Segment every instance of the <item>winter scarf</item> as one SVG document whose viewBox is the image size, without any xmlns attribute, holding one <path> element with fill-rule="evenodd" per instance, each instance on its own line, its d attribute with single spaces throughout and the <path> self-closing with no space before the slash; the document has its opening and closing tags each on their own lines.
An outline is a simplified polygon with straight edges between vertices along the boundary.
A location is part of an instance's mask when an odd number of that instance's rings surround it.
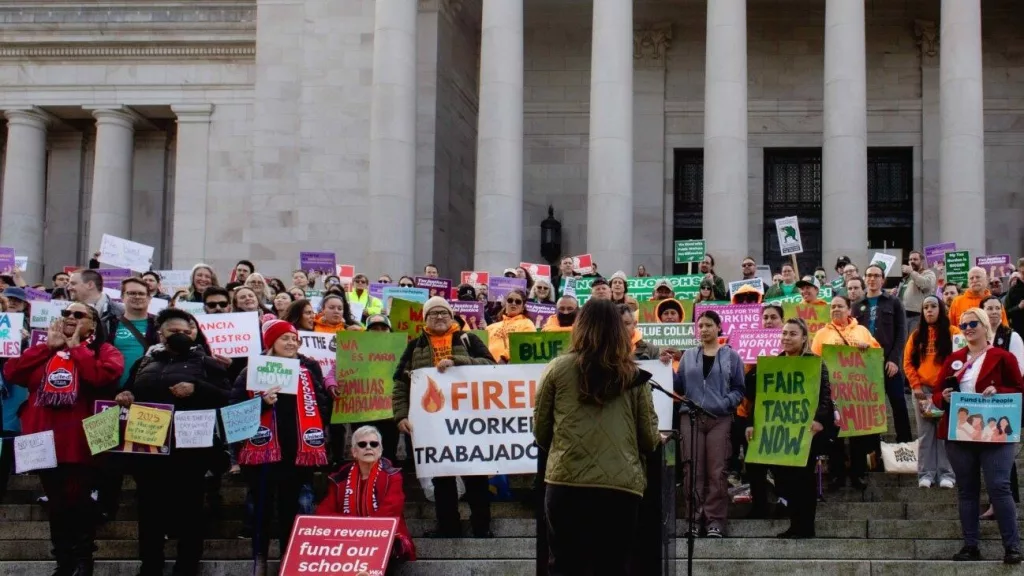
<svg viewBox="0 0 1024 576">
<path fill-rule="evenodd" d="M 360 469 L 358 463 L 353 463 L 346 482 L 342 505 L 343 516 L 354 516 L 367 517 L 378 510 L 379 504 L 376 493 L 376 480 L 382 468 L 379 459 L 371 468 L 367 479 L 364 483 L 360 477 Z"/>
<path fill-rule="evenodd" d="M 299 398 L 297 398 L 298 446 L 295 464 L 299 466 L 322 466 L 327 465 L 326 444 L 323 426 L 316 400 L 312 376 L 306 368 L 302 367 L 299 374 Z M 260 426 L 255 436 L 246 441 L 239 454 L 239 465 L 257 465 L 278 462 L 281 458 L 281 450 L 277 432 L 276 409 L 261 413 Z"/>
<path fill-rule="evenodd" d="M 66 348 L 56 352 L 48 361 L 45 369 L 42 384 L 42 388 L 37 395 L 35 405 L 40 406 L 50 406 L 54 407 L 71 406 L 77 401 L 79 381 L 77 368 L 70 356 L 70 350 Z M 95 337 L 91 336 L 80 345 L 87 346 L 93 342 Z"/>
</svg>

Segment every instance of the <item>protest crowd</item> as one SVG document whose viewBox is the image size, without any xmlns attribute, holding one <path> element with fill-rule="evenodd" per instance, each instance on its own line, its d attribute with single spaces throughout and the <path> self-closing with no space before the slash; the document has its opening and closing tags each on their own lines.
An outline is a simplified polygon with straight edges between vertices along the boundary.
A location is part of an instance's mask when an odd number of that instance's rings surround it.
<svg viewBox="0 0 1024 576">
<path fill-rule="evenodd" d="M 230 271 L 198 263 L 189 271 L 154 271 L 144 266 L 114 263 L 101 249 L 87 266 L 66 268 L 45 285 L 27 285 L 16 265 L 0 276 L 3 445 L 0 454 L 0 501 L 12 473 L 36 473 L 42 481 L 57 575 L 92 575 L 97 525 L 116 519 L 124 477 L 136 481 L 141 575 L 163 574 L 165 539 L 177 540 L 176 575 L 197 575 L 203 551 L 202 519 L 217 512 L 222 478 L 238 475 L 247 487 L 245 528 L 258 575 L 266 574 L 271 540 L 280 539 L 282 555 L 297 515 L 398 518 L 388 573 L 417 556 L 403 516 L 406 493 L 421 488 L 435 502 L 437 525 L 431 536 L 492 538 L 490 504 L 505 475 L 530 473 L 546 460 L 546 483 L 539 479 L 530 498 L 546 501 L 554 574 L 585 560 L 581 546 L 612 549 L 565 534 L 570 519 L 587 518 L 580 530 L 630 537 L 646 484 L 641 462 L 661 442 L 679 442 L 677 474 L 688 509 L 694 510 L 693 538 L 728 538 L 728 503 L 750 501 L 750 518 L 789 518 L 781 538 L 815 538 L 815 504 L 835 490 L 868 488 L 871 470 L 889 470 L 893 448 L 913 451 L 919 489 L 957 489 L 964 543 L 954 560 L 977 560 L 980 520 L 995 519 L 1009 565 L 1022 562 L 1017 516 L 1020 414 L 988 412 L 965 404 L 1024 392 L 1024 257 L 1006 278 L 974 266 L 962 278 L 913 250 L 906 263 L 837 261 L 834 279 L 824 267 L 801 277 L 794 260 L 762 275 L 750 257 L 727 283 L 702 245 L 694 274 L 651 278 L 644 267 L 603 277 L 588 257 L 566 257 L 551 267 L 522 263 L 491 275 L 487 271 L 399 270 L 373 278 L 315 252 L 287 278 L 263 276 L 257 264 L 243 259 Z M 518 389 L 514 371 L 503 389 L 442 380 L 448 370 L 533 370 L 525 376 L 537 389 Z M 645 385 L 652 375 L 636 363 L 668 373 L 676 399 L 668 418 L 654 418 L 659 396 Z M 430 415 L 455 410 L 484 415 L 432 425 Z M 469 534 L 463 532 L 458 506 L 462 493 L 471 511 Z M 467 462 L 492 462 L 494 473 L 463 473 Z M 464 441 L 478 424 L 491 443 Z M 527 414 L 528 426 L 493 416 Z M 600 559 L 615 567 L 627 561 L 609 552 Z M 313 479 L 326 474 L 326 493 Z"/>
</svg>

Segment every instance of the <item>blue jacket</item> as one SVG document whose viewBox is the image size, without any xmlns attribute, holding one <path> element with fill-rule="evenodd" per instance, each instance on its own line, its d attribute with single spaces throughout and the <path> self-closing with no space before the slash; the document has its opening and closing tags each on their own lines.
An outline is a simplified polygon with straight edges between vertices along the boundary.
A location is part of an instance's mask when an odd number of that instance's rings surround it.
<svg viewBox="0 0 1024 576">
<path fill-rule="evenodd" d="M 21 430 L 20 418 L 18 414 L 21 407 L 28 398 L 29 394 L 28 388 L 21 386 L 15 386 L 8 383 L 3 380 L 2 373 L 0 373 L 0 427 L 3 431 L 16 433 L 20 434 Z"/>
<path fill-rule="evenodd" d="M 715 416 L 728 416 L 733 413 L 744 397 L 745 389 L 744 369 L 743 362 L 735 350 L 727 346 L 722 346 L 718 351 L 710 373 L 705 380 L 703 372 L 703 348 L 699 346 L 685 352 L 674 380 L 674 388 L 677 393 L 683 395 Z M 688 409 L 684 404 L 679 411 L 687 413 Z"/>
</svg>

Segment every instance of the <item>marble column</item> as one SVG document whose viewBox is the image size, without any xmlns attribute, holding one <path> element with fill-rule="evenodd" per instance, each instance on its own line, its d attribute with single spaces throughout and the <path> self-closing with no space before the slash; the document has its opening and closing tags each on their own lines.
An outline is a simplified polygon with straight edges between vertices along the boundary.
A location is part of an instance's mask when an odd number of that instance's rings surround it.
<svg viewBox="0 0 1024 576">
<path fill-rule="evenodd" d="M 826 0 L 823 122 L 822 207 L 822 261 L 827 266 L 842 255 L 847 255 L 855 262 L 866 263 L 868 245 L 866 60 L 865 15 L 864 0 Z"/>
<path fill-rule="evenodd" d="M 3 179 L 3 194 L 0 221 L 0 245 L 15 248 L 17 256 L 26 256 L 28 260 L 26 281 L 36 281 L 42 277 L 42 267 L 44 236 L 47 129 L 49 118 L 34 110 L 8 110 L 3 113 L 8 121 L 7 147 Z"/>
<path fill-rule="evenodd" d="M 413 260 L 415 218 L 416 140 L 416 27 L 418 3 L 407 0 L 376 0 L 373 58 L 373 74 L 370 128 L 369 181 L 369 272 L 375 275 L 380 273 L 403 274 L 418 269 Z"/>
<path fill-rule="evenodd" d="M 634 45 L 632 0 L 593 0 L 593 15 L 587 215 L 587 250 L 604 273 L 632 269 L 633 243 L 633 76 Z"/>
<path fill-rule="evenodd" d="M 130 237 L 131 225 L 133 177 L 134 134 L 135 115 L 122 109 L 96 109 L 91 112 L 96 120 L 96 148 L 94 165 L 87 250 L 89 254 L 99 249 L 103 235 L 107 234 L 126 239 Z"/>
<path fill-rule="evenodd" d="M 703 203 L 704 235 L 708 250 L 715 258 L 717 271 L 731 277 L 748 254 L 748 186 L 747 182 L 748 136 L 746 0 L 709 0 L 707 8 L 707 27 L 705 81 L 704 146 L 704 198 Z"/>
<path fill-rule="evenodd" d="M 53 131 L 50 136 L 46 188 L 46 221 L 43 251 L 45 266 L 42 279 L 48 280 L 53 274 L 62 270 L 64 266 L 80 263 L 79 250 L 82 216 L 83 169 L 85 138 L 81 131 Z"/>
<path fill-rule="evenodd" d="M 919 20 L 915 24 L 915 32 L 921 55 L 921 79 L 922 109 L 920 194 L 914 198 L 915 209 L 914 239 L 921 239 L 920 246 L 942 243 L 939 230 L 935 223 L 939 222 L 939 209 L 941 129 L 939 98 L 939 32 L 936 22 Z"/>
<path fill-rule="evenodd" d="M 497 272 L 522 261 L 523 229 L 523 101 L 524 79 L 523 0 L 483 0 L 476 186 L 476 223 L 474 269 Z"/>
<path fill-rule="evenodd" d="M 171 268 L 176 269 L 186 269 L 198 262 L 206 261 L 206 249 L 209 146 L 210 123 L 214 105 L 208 104 L 172 105 L 172 110 L 177 116 L 177 126 L 174 187 L 172 204 L 173 208 L 171 247 Z"/>
<path fill-rule="evenodd" d="M 940 112 L 941 120 L 939 224 L 942 241 L 956 242 L 958 250 L 967 250 L 974 256 L 985 254 L 985 212 L 984 137 L 981 30 L 981 0 L 942 0 L 940 26 Z"/>
</svg>

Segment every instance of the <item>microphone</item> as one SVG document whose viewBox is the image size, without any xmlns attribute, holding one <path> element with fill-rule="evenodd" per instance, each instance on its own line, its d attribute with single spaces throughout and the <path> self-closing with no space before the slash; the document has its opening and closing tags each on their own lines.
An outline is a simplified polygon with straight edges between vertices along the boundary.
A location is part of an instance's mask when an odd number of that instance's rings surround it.
<svg viewBox="0 0 1024 576">
<path fill-rule="evenodd" d="M 710 413 L 705 409 L 695 403 L 691 400 L 672 391 L 667 389 L 652 379 L 647 381 L 653 389 L 657 390 L 673 399 L 674 402 L 680 403 L 688 408 L 692 412 L 700 415 L 706 418 L 713 419 L 717 419 L 718 417 Z"/>
</svg>

